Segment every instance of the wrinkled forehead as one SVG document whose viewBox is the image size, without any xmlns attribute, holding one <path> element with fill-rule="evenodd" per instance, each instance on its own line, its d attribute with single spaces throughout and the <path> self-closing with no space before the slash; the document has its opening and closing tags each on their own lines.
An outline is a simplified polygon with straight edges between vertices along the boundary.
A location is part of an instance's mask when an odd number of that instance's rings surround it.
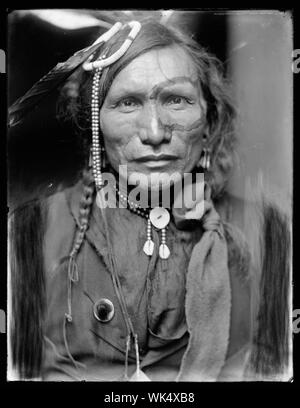
<svg viewBox="0 0 300 408">
<path fill-rule="evenodd" d="M 109 94 L 117 92 L 121 89 L 129 87 L 140 89 L 141 88 L 150 90 L 157 89 L 161 86 L 171 86 L 172 84 L 185 83 L 189 86 L 199 89 L 199 81 L 196 67 L 194 62 L 188 53 L 180 46 L 158 48 L 145 52 L 134 59 L 116 75 L 110 87 Z"/>
</svg>

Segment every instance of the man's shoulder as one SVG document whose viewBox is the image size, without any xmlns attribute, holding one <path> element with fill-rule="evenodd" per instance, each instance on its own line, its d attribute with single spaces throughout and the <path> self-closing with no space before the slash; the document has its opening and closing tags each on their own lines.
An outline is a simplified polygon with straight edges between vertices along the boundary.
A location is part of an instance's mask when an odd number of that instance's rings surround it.
<svg viewBox="0 0 300 408">
<path fill-rule="evenodd" d="M 72 184 L 67 186 L 61 184 L 52 189 L 48 191 L 44 191 L 41 193 L 37 193 L 29 195 L 25 200 L 21 199 L 14 203 L 10 205 L 9 212 L 9 217 L 22 216 L 27 213 L 31 213 L 38 209 L 44 212 L 45 214 L 49 212 L 54 212 L 68 208 L 70 205 L 70 201 L 76 199 L 76 196 L 80 196 L 83 188 L 82 183 L 82 179 Z"/>
<path fill-rule="evenodd" d="M 65 187 L 60 186 L 49 194 L 43 194 L 43 196 L 35 197 L 22 203 L 9 212 L 9 226 L 12 239 L 18 235 L 26 236 L 33 231 L 39 236 L 43 242 L 43 247 L 48 249 L 44 252 L 44 256 L 52 258 L 56 258 L 56 254 L 60 253 L 62 248 L 69 248 L 73 239 L 76 225 L 76 220 L 74 207 L 79 204 L 80 196 L 82 189 L 81 180 L 74 185 Z"/>
</svg>

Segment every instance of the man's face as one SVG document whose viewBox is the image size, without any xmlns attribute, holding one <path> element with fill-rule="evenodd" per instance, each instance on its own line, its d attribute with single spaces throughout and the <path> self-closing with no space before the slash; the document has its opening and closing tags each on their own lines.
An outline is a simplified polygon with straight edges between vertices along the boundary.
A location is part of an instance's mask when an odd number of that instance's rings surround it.
<svg viewBox="0 0 300 408">
<path fill-rule="evenodd" d="M 186 172 L 190 172 L 196 165 L 200 157 L 202 146 L 202 137 L 205 124 L 205 112 L 206 106 L 202 96 L 194 65 L 189 56 L 179 47 L 167 47 L 147 52 L 136 58 L 117 75 L 110 88 L 100 112 L 100 126 L 103 134 L 108 160 L 115 171 L 119 172 L 119 165 L 127 165 L 128 183 L 141 173 L 146 176 L 149 184 L 139 187 L 146 188 L 150 186 L 151 175 L 151 189 L 158 189 L 161 182 L 161 188 L 167 185 L 172 174 L 177 173 L 179 178 Z M 120 173 L 121 178 L 125 175 Z"/>
</svg>

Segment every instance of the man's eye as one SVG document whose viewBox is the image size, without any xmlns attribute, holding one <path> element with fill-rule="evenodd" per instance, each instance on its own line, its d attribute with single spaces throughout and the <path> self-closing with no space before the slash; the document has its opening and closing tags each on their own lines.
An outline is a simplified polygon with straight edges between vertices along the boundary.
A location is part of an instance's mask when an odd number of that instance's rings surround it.
<svg viewBox="0 0 300 408">
<path fill-rule="evenodd" d="M 118 107 L 125 111 L 130 111 L 137 108 L 139 105 L 140 104 L 138 100 L 135 98 L 129 97 L 131 98 L 125 98 L 118 102 Z"/>
<path fill-rule="evenodd" d="M 184 97 L 176 95 L 172 96 L 171 96 L 166 99 L 166 104 L 172 107 L 173 106 L 174 108 L 179 107 L 183 107 L 187 104 L 190 103 L 188 99 Z"/>
<path fill-rule="evenodd" d="M 170 103 L 177 104 L 181 104 L 184 100 L 185 99 L 179 96 L 173 96 L 175 97 L 170 97 L 168 101 Z"/>
</svg>

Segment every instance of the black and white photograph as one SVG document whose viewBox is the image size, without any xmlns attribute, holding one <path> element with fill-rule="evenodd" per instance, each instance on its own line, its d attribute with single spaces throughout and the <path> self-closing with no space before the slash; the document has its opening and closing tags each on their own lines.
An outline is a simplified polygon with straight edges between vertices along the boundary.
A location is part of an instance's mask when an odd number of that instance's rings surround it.
<svg viewBox="0 0 300 408">
<path fill-rule="evenodd" d="M 292 258 L 293 175 L 293 16 L 290 10 L 170 9 L 49 9 L 15 9 L 7 14 L 7 139 L 8 205 L 7 338 L 7 381 L 76 382 L 202 382 L 293 382 L 293 281 Z"/>
</svg>

